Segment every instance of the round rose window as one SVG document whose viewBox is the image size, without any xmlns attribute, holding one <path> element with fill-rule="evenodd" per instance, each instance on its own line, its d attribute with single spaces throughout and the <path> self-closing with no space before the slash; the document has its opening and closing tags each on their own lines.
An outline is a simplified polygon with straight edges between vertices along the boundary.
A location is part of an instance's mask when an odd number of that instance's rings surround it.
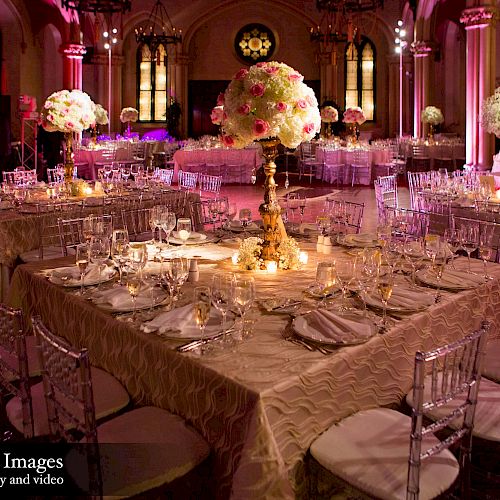
<svg viewBox="0 0 500 500">
<path fill-rule="evenodd" d="M 239 30 L 235 38 L 235 50 L 239 57 L 248 64 L 255 64 L 256 62 L 269 60 L 274 53 L 276 44 L 275 37 L 272 31 L 267 27 L 261 24 L 249 24 Z"/>
</svg>

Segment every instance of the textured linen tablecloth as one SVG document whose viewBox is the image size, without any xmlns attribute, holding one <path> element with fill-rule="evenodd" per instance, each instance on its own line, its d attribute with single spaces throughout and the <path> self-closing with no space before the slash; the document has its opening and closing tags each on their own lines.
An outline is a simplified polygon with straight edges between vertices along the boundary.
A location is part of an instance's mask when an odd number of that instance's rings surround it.
<svg viewBox="0 0 500 500">
<path fill-rule="evenodd" d="M 306 488 L 303 458 L 313 440 L 334 422 L 359 410 L 399 403 L 411 387 L 415 352 L 420 349 L 426 350 L 457 339 L 479 326 L 483 318 L 491 319 L 493 337 L 500 331 L 500 266 L 492 263 L 490 273 L 496 278 L 473 290 L 444 295 L 443 300 L 429 309 L 398 322 L 385 335 L 376 335 L 364 344 L 341 348 L 327 356 L 316 351 L 312 352 L 284 340 L 281 335 L 289 317 L 252 311 L 255 321 L 254 334 L 231 350 L 217 352 L 201 357 L 179 353 L 174 349 L 179 343 L 142 332 L 50 282 L 36 271 L 49 266 L 20 265 L 13 276 L 10 303 L 23 309 L 28 314 L 39 314 L 50 329 L 77 346 L 89 348 L 92 363 L 114 374 L 125 386 L 136 403 L 157 405 L 182 416 L 196 428 L 209 442 L 215 456 L 213 473 L 220 498 L 248 499 L 281 498 L 306 498 Z M 329 257 L 310 251 L 310 261 L 304 270 L 255 275 L 258 296 L 301 297 L 302 292 L 313 280 L 316 263 Z M 208 283 L 212 270 L 202 271 L 199 284 Z M 234 269 L 226 262 L 218 264 L 219 268 Z M 69 261 L 53 261 L 51 268 Z"/>
</svg>

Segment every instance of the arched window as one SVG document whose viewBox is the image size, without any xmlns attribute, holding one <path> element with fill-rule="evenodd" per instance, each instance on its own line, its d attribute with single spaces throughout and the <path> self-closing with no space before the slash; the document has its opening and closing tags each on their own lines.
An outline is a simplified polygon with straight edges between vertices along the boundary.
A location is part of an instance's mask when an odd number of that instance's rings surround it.
<svg viewBox="0 0 500 500">
<path fill-rule="evenodd" d="M 345 107 L 359 106 L 362 108 L 367 119 L 371 121 L 375 120 L 375 62 L 376 58 L 374 45 L 371 41 L 365 38 L 359 43 L 349 43 L 346 48 L 345 58 L 346 62 L 345 69 Z"/>
<path fill-rule="evenodd" d="M 153 47 L 146 44 L 142 44 L 137 49 L 138 75 L 137 96 L 139 116 L 139 121 L 165 121 L 166 117 L 167 103 L 167 53 L 163 43 Z"/>
</svg>

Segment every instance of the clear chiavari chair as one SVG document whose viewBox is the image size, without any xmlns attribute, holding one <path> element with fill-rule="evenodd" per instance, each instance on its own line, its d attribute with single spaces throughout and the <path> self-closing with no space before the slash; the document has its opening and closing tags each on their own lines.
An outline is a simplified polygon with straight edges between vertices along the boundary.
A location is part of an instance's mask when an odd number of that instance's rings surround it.
<svg viewBox="0 0 500 500">
<path fill-rule="evenodd" d="M 218 176 L 203 174 L 199 174 L 198 181 L 200 193 L 200 197 L 208 197 L 213 198 L 218 196 L 220 192 L 222 180 L 222 176 Z"/>
<path fill-rule="evenodd" d="M 335 199 L 333 198 L 327 198 L 325 202 L 325 209 L 328 213 L 335 214 L 341 214 L 338 218 L 337 222 L 345 226 L 347 232 L 359 233 L 361 229 L 364 211 L 365 203 L 358 203 Z"/>
<path fill-rule="evenodd" d="M 365 494 L 379 498 L 398 498 L 412 500 L 435 498 L 454 489 L 459 478 L 460 498 L 468 498 L 470 483 L 470 468 L 472 436 L 479 385 L 481 378 L 481 361 L 489 325 L 484 322 L 479 329 L 457 341 L 426 352 L 418 351 L 415 356 L 412 398 L 413 408 L 411 417 L 387 408 L 377 408 L 358 412 L 333 425 L 311 445 L 310 452 L 315 461 L 312 466 L 321 473 L 328 472 Z M 428 425 L 424 419 L 435 411 L 439 410 L 439 417 Z M 454 429 L 444 437 L 434 434 L 449 427 L 451 423 Z M 459 446 L 459 460 L 448 449 L 453 445 Z"/>
<path fill-rule="evenodd" d="M 143 241 L 151 239 L 151 228 L 150 224 L 151 214 L 151 208 L 133 208 L 135 209 L 122 210 L 121 212 L 122 228 L 127 229 L 130 239 L 136 241 Z"/>
<path fill-rule="evenodd" d="M 183 171 L 179 170 L 178 175 L 178 187 L 182 190 L 191 192 L 196 190 L 197 183 L 199 174 L 198 172 L 191 172 Z"/>
<path fill-rule="evenodd" d="M 378 177 L 374 182 L 374 186 L 379 222 L 383 222 L 386 218 L 386 207 L 398 208 L 397 175 Z"/>
<path fill-rule="evenodd" d="M 171 186 L 172 184 L 174 169 L 155 169 L 155 174 L 162 185 Z"/>
<path fill-rule="evenodd" d="M 351 173 L 351 184 L 353 187 L 355 183 L 360 183 L 363 177 L 370 179 L 371 175 L 371 164 L 369 150 L 357 149 L 354 153 L 352 161 L 350 165 Z"/>
</svg>

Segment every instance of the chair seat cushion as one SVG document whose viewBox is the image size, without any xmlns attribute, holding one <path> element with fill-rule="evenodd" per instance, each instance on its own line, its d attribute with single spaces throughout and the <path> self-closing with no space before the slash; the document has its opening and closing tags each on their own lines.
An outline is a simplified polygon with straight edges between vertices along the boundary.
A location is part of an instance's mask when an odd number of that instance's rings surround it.
<svg viewBox="0 0 500 500">
<path fill-rule="evenodd" d="M 482 378 L 480 383 L 474 421 L 473 435 L 486 440 L 495 441 L 500 441 L 500 385 L 485 378 Z M 436 420 L 449 413 L 452 408 L 464 402 L 465 394 L 461 399 L 457 398 L 454 402 L 432 410 L 432 411 L 425 414 L 431 419 Z M 424 399 L 429 400 L 430 396 L 431 381 L 428 376 L 425 381 L 425 386 Z M 413 391 L 406 395 L 407 404 L 412 407 L 413 399 Z M 450 424 L 451 428 L 455 428 L 462 423 L 457 420 Z"/>
<path fill-rule="evenodd" d="M 409 449 L 410 441 L 411 418 L 393 410 L 379 408 L 356 413 L 334 425 L 320 436 L 310 447 L 311 454 L 323 467 L 355 487 L 373 496 L 387 500 L 406 498 Z M 435 456 L 422 462 L 420 473 L 420 500 L 433 498 L 447 490 L 453 483 L 458 475 L 459 466 L 455 458 L 447 449 Z M 423 439 L 423 447 L 427 448 L 439 442 L 434 436 L 428 436 Z"/>
<path fill-rule="evenodd" d="M 96 418 L 98 420 L 117 412 L 124 408 L 129 402 L 129 395 L 117 379 L 110 374 L 98 368 L 91 367 L 91 375 L 94 398 Z M 41 436 L 50 434 L 49 428 L 46 404 L 44 396 L 43 383 L 41 382 L 32 386 L 31 391 L 34 421 L 34 430 L 35 436 Z M 22 406 L 20 398 L 14 397 L 7 402 L 6 409 L 6 414 L 11 424 L 21 433 L 23 428 L 22 421 Z M 74 408 L 74 405 L 68 404 L 68 407 Z"/>
<path fill-rule="evenodd" d="M 130 411 L 108 421 L 98 427 L 98 437 L 103 475 L 103 490 L 105 495 L 130 496 L 167 484 L 189 472 L 208 457 L 210 450 L 209 446 L 203 438 L 181 418 L 157 407 L 144 407 Z M 79 468 L 71 466 L 71 470 L 84 471 L 85 465 Z M 114 443 L 120 443 L 120 446 L 107 446 Z M 79 475 L 75 478 L 78 483 Z"/>
<path fill-rule="evenodd" d="M 41 375 L 41 368 L 38 353 L 36 346 L 36 337 L 33 335 L 29 335 L 25 337 L 26 339 L 26 344 L 28 363 L 28 371 L 30 377 L 35 377 Z M 0 359 L 12 369 L 18 372 L 19 368 L 17 357 L 8 352 L 6 349 L 0 346 Z M 12 382 L 17 379 L 17 377 L 8 379 Z"/>
<path fill-rule="evenodd" d="M 483 376 L 495 381 L 500 382 L 500 339 L 489 341 L 486 347 L 485 356 L 483 362 Z"/>
</svg>

